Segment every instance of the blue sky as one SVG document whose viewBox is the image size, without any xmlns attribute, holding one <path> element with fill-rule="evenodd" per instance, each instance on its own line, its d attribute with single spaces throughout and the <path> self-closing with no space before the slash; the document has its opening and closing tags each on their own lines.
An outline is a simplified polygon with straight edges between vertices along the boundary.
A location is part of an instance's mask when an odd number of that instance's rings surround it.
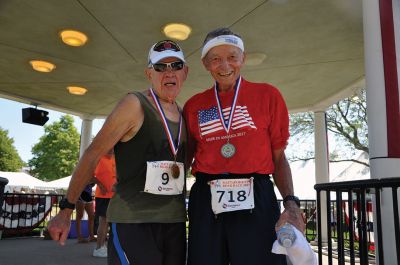
<svg viewBox="0 0 400 265">
<path fill-rule="evenodd" d="M 32 158 L 31 149 L 39 140 L 39 139 L 44 133 L 44 129 L 42 126 L 34 125 L 22 122 L 22 108 L 33 107 L 33 106 L 12 101 L 0 98 L 0 127 L 8 131 L 8 136 L 14 140 L 14 145 L 22 159 L 26 162 Z M 59 112 L 39 107 L 37 108 L 49 111 L 49 120 L 46 125 L 58 120 L 64 113 Z M 95 135 L 100 129 L 104 121 L 103 119 L 96 119 L 93 123 L 93 129 L 92 134 Z M 74 124 L 80 133 L 81 127 L 81 120 L 79 117 L 71 115 L 74 117 Z"/>
</svg>

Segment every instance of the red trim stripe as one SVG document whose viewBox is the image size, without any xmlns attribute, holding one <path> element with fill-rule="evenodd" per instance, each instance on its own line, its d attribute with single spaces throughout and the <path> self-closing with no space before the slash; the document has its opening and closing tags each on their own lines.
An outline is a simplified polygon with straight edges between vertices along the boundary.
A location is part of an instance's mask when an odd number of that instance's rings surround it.
<svg viewBox="0 0 400 265">
<path fill-rule="evenodd" d="M 393 13 L 392 0 L 380 0 L 380 17 L 382 41 L 384 72 L 385 83 L 386 101 L 387 131 L 388 157 L 393 157 L 400 158 L 400 143 L 399 139 L 400 135 L 400 114 L 399 99 L 398 80 L 396 56 L 396 48 L 394 28 Z"/>
</svg>

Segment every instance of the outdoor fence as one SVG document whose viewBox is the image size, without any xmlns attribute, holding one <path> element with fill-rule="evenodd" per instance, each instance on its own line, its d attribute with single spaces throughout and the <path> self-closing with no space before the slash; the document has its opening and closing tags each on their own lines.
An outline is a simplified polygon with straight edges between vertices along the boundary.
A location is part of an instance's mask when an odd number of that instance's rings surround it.
<svg viewBox="0 0 400 265">
<path fill-rule="evenodd" d="M 348 262 L 355 265 L 356 259 L 361 264 L 370 264 L 375 262 L 375 245 L 381 246 L 378 249 L 378 258 L 379 264 L 384 264 L 382 230 L 381 197 L 383 192 L 391 190 L 393 207 L 394 223 L 394 231 L 397 255 L 397 264 L 400 264 L 400 233 L 398 203 L 397 192 L 400 185 L 400 178 L 390 178 L 386 179 L 376 179 L 330 183 L 318 184 L 314 186 L 317 191 L 317 210 L 318 238 L 322 239 L 322 216 L 326 216 L 327 236 L 327 252 L 329 264 L 333 264 L 332 260 L 335 252 L 339 265 L 344 264 L 348 255 Z M 322 264 L 322 254 L 323 250 L 322 240 L 318 240 L 318 248 L 319 264 Z M 322 212 L 321 195 L 326 194 L 326 212 Z M 375 200 L 376 210 L 376 216 L 373 215 L 372 206 L 372 200 Z M 334 237 L 337 242 L 337 247 L 333 247 L 332 240 Z M 378 242 L 374 242 L 374 232 L 377 233 L 376 237 Z M 335 201 L 330 199 L 332 195 L 336 197 Z"/>
<path fill-rule="evenodd" d="M 58 202 L 62 199 L 64 195 L 48 194 L 32 194 L 10 193 L 4 193 L 3 198 L 2 209 L 0 217 L 0 231 L 2 231 L 3 236 L 16 236 L 28 234 L 36 229 L 43 230 L 46 226 L 48 221 L 58 213 Z"/>
</svg>

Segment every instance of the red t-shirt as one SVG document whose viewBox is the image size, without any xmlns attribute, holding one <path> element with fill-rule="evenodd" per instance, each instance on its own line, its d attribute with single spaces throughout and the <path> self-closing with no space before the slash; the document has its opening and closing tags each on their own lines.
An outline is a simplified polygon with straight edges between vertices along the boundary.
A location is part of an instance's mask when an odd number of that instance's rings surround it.
<svg viewBox="0 0 400 265">
<path fill-rule="evenodd" d="M 189 148 L 193 148 L 195 161 L 192 167 L 192 173 L 201 172 L 212 174 L 231 173 L 236 173 L 240 174 L 251 173 L 269 174 L 274 172 L 274 166 L 272 158 L 272 150 L 286 147 L 289 136 L 289 123 L 287 107 L 279 91 L 271 85 L 263 83 L 252 83 L 242 79 L 231 128 L 229 132 L 230 138 L 229 142 L 235 146 L 236 152 L 232 158 L 226 158 L 221 155 L 221 148 L 227 141 L 227 134 L 220 121 L 218 107 L 213 87 L 192 97 L 184 106 L 184 111 L 189 137 Z M 228 117 L 233 100 L 235 91 L 231 90 L 227 92 L 220 92 L 219 96 L 224 116 Z"/>
<path fill-rule="evenodd" d="M 95 196 L 101 198 L 112 198 L 114 192 L 112 192 L 112 187 L 115 183 L 116 181 L 116 177 L 115 160 L 113 155 L 110 159 L 108 156 L 103 156 L 100 160 L 95 170 L 95 177 L 104 185 L 107 190 L 106 194 L 102 194 L 100 189 L 97 185 L 96 189 Z"/>
</svg>

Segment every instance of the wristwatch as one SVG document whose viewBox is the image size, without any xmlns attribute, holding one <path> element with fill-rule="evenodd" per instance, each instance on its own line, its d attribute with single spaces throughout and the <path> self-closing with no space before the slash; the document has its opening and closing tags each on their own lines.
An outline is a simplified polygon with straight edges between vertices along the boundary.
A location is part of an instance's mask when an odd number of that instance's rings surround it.
<svg viewBox="0 0 400 265">
<path fill-rule="evenodd" d="M 288 195 L 284 198 L 283 203 L 284 204 L 288 201 L 294 201 L 299 208 L 300 208 L 300 201 L 298 197 L 293 195 Z"/>
<path fill-rule="evenodd" d="M 64 198 L 61 200 L 60 200 L 59 204 L 59 208 L 62 210 L 67 208 L 70 209 L 74 210 L 75 208 L 75 204 L 69 202 L 67 198 L 66 197 Z"/>
</svg>

